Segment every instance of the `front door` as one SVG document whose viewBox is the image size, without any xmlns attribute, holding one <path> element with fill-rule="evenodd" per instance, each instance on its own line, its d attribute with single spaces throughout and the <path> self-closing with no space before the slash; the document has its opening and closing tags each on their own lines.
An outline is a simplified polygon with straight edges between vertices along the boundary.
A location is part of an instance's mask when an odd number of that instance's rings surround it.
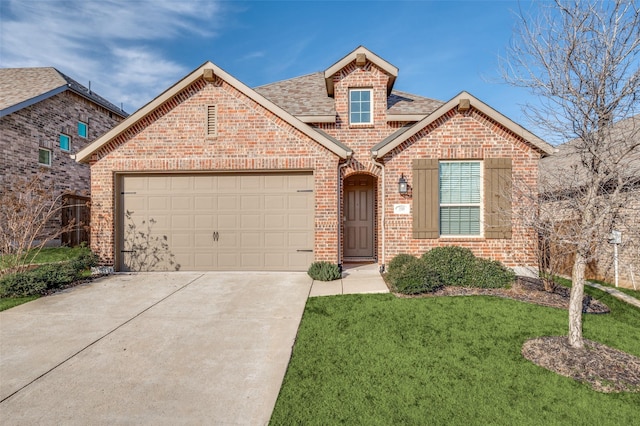
<svg viewBox="0 0 640 426">
<path fill-rule="evenodd" d="M 354 175 L 344 180 L 344 256 L 346 261 L 350 258 L 357 258 L 374 259 L 374 241 L 375 189 L 376 179 L 368 175 Z"/>
</svg>

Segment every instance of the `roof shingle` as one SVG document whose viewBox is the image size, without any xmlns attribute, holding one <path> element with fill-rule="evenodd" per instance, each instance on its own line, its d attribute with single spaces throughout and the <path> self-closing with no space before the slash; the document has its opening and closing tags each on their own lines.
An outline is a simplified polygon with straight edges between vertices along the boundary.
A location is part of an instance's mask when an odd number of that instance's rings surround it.
<svg viewBox="0 0 640 426">
<path fill-rule="evenodd" d="M 76 81 L 52 67 L 37 67 L 33 68 L 0 68 L 0 111 L 7 111 L 12 112 L 26 106 L 67 89 L 72 91 L 121 116 L 125 117 L 128 115 L 118 107 L 85 87 Z"/>
</svg>

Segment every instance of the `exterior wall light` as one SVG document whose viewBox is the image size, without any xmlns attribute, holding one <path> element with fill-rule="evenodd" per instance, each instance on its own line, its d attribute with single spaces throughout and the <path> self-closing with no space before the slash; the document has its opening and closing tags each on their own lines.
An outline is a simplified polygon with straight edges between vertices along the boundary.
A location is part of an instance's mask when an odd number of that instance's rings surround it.
<svg viewBox="0 0 640 426">
<path fill-rule="evenodd" d="M 402 174 L 399 180 L 398 185 L 398 190 L 401 195 L 406 195 L 408 192 L 408 183 L 403 174 Z"/>
</svg>

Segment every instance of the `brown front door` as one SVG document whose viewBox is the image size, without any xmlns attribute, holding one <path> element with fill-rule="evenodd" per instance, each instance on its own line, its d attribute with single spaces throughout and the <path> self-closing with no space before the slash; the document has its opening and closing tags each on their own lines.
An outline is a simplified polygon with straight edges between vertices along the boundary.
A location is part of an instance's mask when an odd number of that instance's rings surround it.
<svg viewBox="0 0 640 426">
<path fill-rule="evenodd" d="M 345 260 L 350 260 L 347 258 L 374 258 L 374 232 L 375 194 L 375 178 L 368 175 L 355 175 L 344 180 L 344 254 Z"/>
</svg>

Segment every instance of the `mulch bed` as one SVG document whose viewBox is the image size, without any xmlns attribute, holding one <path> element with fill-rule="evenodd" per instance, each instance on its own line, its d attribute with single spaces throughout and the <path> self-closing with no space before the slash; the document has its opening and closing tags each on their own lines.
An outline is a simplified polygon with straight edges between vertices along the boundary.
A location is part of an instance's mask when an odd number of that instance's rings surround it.
<svg viewBox="0 0 640 426">
<path fill-rule="evenodd" d="M 522 349 L 522 355 L 535 364 L 558 374 L 589 384 L 594 390 L 607 393 L 616 392 L 640 392 L 640 358 L 596 342 L 584 339 L 584 348 L 574 348 L 569 345 L 567 336 L 547 336 L 526 341 Z M 558 285 L 550 292 L 545 290 L 542 280 L 533 278 L 519 277 L 510 289 L 489 289 L 450 287 L 444 287 L 435 292 L 423 295 L 411 296 L 395 293 L 397 297 L 421 297 L 487 295 L 507 298 L 554 308 L 568 309 L 571 289 Z M 610 313 L 610 309 L 603 303 L 585 294 L 583 301 L 583 313 L 594 314 Z"/>
<path fill-rule="evenodd" d="M 640 392 L 640 358 L 596 342 L 584 339 L 584 348 L 574 348 L 570 346 L 566 336 L 547 336 L 526 341 L 522 349 L 522 355 L 533 363 L 563 376 L 587 383 L 596 391 L 607 393 L 618 392 Z"/>
<path fill-rule="evenodd" d="M 545 306 L 563 309 L 568 309 L 570 293 L 570 289 L 559 285 L 555 286 L 552 292 L 545 291 L 542 280 L 533 278 L 523 277 L 518 277 L 517 281 L 508 289 L 489 289 L 457 287 L 444 287 L 434 292 L 415 296 L 411 296 L 395 293 L 397 297 L 426 297 L 449 296 L 484 295 L 497 296 Z M 610 313 L 610 309 L 603 303 L 586 294 L 583 299 L 583 313 L 596 314 Z"/>
</svg>

